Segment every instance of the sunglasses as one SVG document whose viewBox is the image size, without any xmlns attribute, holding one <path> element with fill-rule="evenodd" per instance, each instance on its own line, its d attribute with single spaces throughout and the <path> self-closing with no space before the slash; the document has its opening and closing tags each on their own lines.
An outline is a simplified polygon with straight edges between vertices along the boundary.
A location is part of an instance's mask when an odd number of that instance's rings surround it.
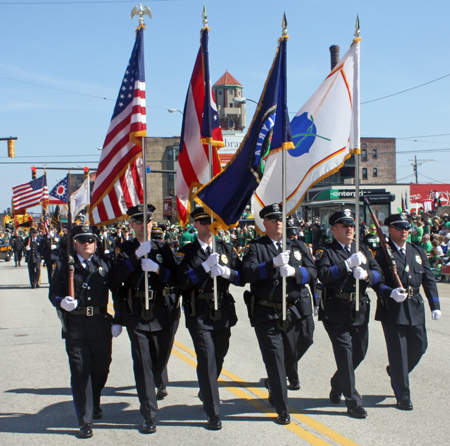
<svg viewBox="0 0 450 446">
<path fill-rule="evenodd" d="M 85 243 L 91 244 L 95 242 L 96 240 L 94 237 L 86 235 L 82 235 L 75 238 L 75 241 L 81 244 L 87 244 Z"/>
<path fill-rule="evenodd" d="M 211 220 L 209 219 L 202 219 L 200 220 L 196 220 L 202 225 L 209 225 L 211 224 Z"/>
<path fill-rule="evenodd" d="M 132 220 L 135 224 L 139 225 L 143 224 L 144 219 L 134 219 Z M 147 219 L 147 223 L 149 223 L 153 220 L 152 219 L 148 217 Z"/>
<path fill-rule="evenodd" d="M 406 230 L 404 231 L 408 231 L 412 228 L 408 225 L 396 224 L 391 226 L 392 227 L 397 230 L 399 231 Z"/>
<path fill-rule="evenodd" d="M 280 217 L 274 217 L 272 218 L 268 218 L 263 221 L 268 221 L 272 223 L 282 222 L 282 218 Z"/>
</svg>

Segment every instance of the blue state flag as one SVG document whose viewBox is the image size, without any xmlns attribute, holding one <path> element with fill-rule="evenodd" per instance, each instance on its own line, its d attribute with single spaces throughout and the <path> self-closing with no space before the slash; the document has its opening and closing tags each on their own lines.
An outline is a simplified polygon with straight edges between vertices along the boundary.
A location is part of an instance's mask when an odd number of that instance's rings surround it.
<svg viewBox="0 0 450 446">
<path fill-rule="evenodd" d="M 66 177 L 59 181 L 51 191 L 49 194 L 49 204 L 67 204 L 68 190 L 68 174 Z"/>
<path fill-rule="evenodd" d="M 266 161 L 271 152 L 294 148 L 292 141 L 287 105 L 286 50 L 288 36 L 286 35 L 280 39 L 275 58 L 267 79 L 253 119 L 248 131 L 238 150 L 222 172 L 201 188 L 194 195 L 195 201 L 209 211 L 219 223 L 224 228 L 235 224 L 239 220 L 253 193 L 258 186 L 264 174 Z"/>
</svg>

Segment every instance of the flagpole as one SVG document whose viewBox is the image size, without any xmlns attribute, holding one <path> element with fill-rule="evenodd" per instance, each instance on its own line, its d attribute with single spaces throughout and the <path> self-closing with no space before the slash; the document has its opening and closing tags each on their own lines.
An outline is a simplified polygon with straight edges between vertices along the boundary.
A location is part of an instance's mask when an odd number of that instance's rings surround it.
<svg viewBox="0 0 450 446">
<path fill-rule="evenodd" d="M 287 247 L 286 232 L 286 222 L 287 218 L 286 203 L 286 149 L 282 146 L 282 251 L 286 253 Z M 287 306 L 286 297 L 286 277 L 282 277 L 282 319 L 283 325 L 286 321 L 286 310 Z M 282 23 L 282 35 L 285 36 L 287 35 L 287 23 L 285 14 L 284 13 Z"/>
<path fill-rule="evenodd" d="M 355 126 L 355 146 L 356 151 L 354 152 L 355 160 L 355 183 L 356 181 L 355 190 L 355 248 L 356 252 L 359 252 L 360 237 L 360 216 L 359 212 L 360 176 L 360 53 L 358 47 L 355 56 L 355 63 L 356 67 L 355 74 L 355 87 L 354 102 L 356 119 Z M 360 296 L 359 298 L 360 285 L 359 280 L 355 280 L 355 311 L 358 312 L 360 308 Z M 359 46 L 360 38 L 360 30 L 359 15 L 357 15 L 355 26 L 355 38 L 354 40 L 355 44 Z"/>
</svg>

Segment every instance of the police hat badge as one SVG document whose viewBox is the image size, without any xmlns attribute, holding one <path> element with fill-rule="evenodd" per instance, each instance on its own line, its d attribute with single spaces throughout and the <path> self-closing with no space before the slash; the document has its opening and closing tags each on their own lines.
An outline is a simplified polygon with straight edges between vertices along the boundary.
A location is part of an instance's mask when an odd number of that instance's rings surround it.
<svg viewBox="0 0 450 446">
<path fill-rule="evenodd" d="M 84 225 L 84 227 L 83 225 L 81 229 L 83 233 L 84 231 L 85 233 L 90 231 L 90 226 L 86 225 Z"/>
<path fill-rule="evenodd" d="M 352 218 L 352 213 L 350 209 L 344 209 L 343 211 L 346 217 Z"/>
<path fill-rule="evenodd" d="M 220 257 L 220 259 L 224 265 L 227 265 L 229 261 L 228 262 L 228 257 L 224 254 L 223 253 Z"/>
</svg>

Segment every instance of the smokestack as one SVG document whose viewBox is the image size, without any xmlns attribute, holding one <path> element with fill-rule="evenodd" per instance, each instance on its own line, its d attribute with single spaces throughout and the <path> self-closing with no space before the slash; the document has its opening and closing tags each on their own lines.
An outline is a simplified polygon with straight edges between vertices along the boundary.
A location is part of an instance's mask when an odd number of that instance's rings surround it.
<svg viewBox="0 0 450 446">
<path fill-rule="evenodd" d="M 339 54 L 340 48 L 338 45 L 333 45 L 328 49 L 330 50 L 331 66 L 331 70 L 333 70 L 339 62 L 340 58 Z"/>
</svg>

